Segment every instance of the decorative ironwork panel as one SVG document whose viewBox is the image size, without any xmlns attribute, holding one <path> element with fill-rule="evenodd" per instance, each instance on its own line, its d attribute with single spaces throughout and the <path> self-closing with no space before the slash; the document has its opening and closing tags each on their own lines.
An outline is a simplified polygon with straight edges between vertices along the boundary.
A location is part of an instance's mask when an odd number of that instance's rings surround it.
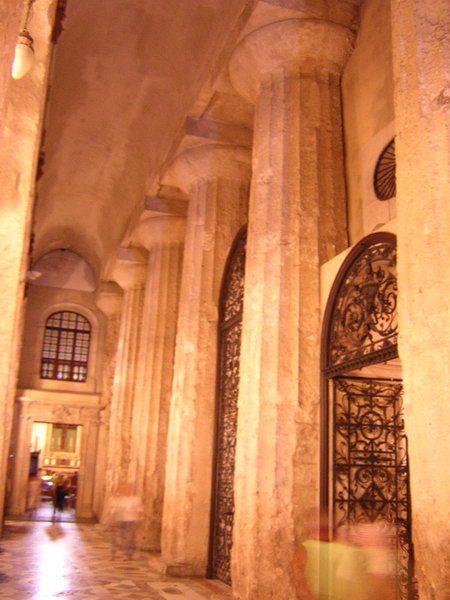
<svg viewBox="0 0 450 600">
<path fill-rule="evenodd" d="M 376 196 L 380 200 L 388 200 L 396 196 L 396 165 L 395 142 L 395 137 L 387 145 L 383 150 L 378 159 L 374 173 L 374 188 Z"/>
<path fill-rule="evenodd" d="M 378 242 L 368 247 L 356 258 L 341 284 L 333 308 L 329 341 L 327 374 L 332 375 L 337 373 L 390 359 L 397 356 L 397 288 L 396 265 L 396 249 L 393 244 L 386 242 Z"/>
<path fill-rule="evenodd" d="M 334 429 L 333 458 L 333 492 L 334 526 L 374 523 L 383 524 L 396 534 L 391 539 L 396 550 L 393 554 L 398 584 L 397 600 L 411 599 L 412 556 L 410 522 L 407 444 L 403 422 L 401 402 L 402 384 L 378 380 L 334 379 L 335 388 L 333 409 Z"/>
<path fill-rule="evenodd" d="M 239 372 L 245 269 L 245 250 L 246 234 L 242 232 L 235 243 L 227 266 L 222 293 L 218 377 L 217 418 L 214 513 L 212 531 L 211 576 L 231 585 L 231 555 L 234 513 L 234 477 L 237 422 L 237 405 L 239 386 Z"/>
<path fill-rule="evenodd" d="M 244 232 L 237 240 L 228 265 L 228 271 L 223 292 L 222 301 L 222 327 L 226 326 L 226 323 L 235 317 L 239 318 L 242 314 L 243 299 L 244 291 L 246 236 Z"/>
</svg>

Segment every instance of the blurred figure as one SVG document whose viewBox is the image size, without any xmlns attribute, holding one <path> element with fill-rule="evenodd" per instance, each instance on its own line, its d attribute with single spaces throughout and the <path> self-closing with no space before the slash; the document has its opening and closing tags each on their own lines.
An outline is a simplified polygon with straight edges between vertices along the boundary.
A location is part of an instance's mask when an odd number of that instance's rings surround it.
<svg viewBox="0 0 450 600">
<path fill-rule="evenodd" d="M 349 540 L 364 551 L 367 563 L 367 574 L 369 594 L 368 596 L 369 600 L 394 600 L 396 596 L 396 579 L 395 575 L 396 559 L 396 531 L 393 526 L 385 522 L 380 522 L 356 524 L 349 529 Z"/>
<path fill-rule="evenodd" d="M 135 548 L 137 526 L 143 515 L 143 509 L 142 502 L 139 496 L 134 493 L 134 486 L 130 483 L 123 483 L 119 485 L 117 492 L 112 498 L 110 507 L 111 511 L 112 529 L 112 557 L 114 558 L 117 549 L 122 547 L 127 558 L 131 559 Z"/>
<path fill-rule="evenodd" d="M 62 512 L 65 507 L 65 500 L 67 493 L 67 483 L 66 479 L 64 475 L 58 475 L 54 480 L 52 488 L 53 500 L 53 520 L 55 517 L 57 511 Z"/>
<path fill-rule="evenodd" d="M 29 518 L 33 517 L 36 511 L 40 504 L 41 492 L 41 487 L 42 483 L 39 475 L 31 475 L 29 478 L 27 487 L 26 510 L 28 514 Z"/>
<path fill-rule="evenodd" d="M 329 537 L 329 529 L 327 523 L 323 521 L 317 535 L 312 535 L 295 550 L 293 569 L 294 583 L 298 598 L 302 600 L 369 600 L 367 572 L 367 560 L 365 554 L 360 547 L 351 544 L 347 538 L 347 532 L 341 533 L 339 539 L 331 541 Z"/>
</svg>

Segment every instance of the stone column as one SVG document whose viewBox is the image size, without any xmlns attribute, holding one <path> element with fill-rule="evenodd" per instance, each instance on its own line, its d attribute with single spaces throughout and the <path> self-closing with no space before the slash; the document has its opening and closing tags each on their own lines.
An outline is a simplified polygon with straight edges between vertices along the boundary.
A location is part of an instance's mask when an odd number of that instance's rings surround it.
<svg viewBox="0 0 450 600">
<path fill-rule="evenodd" d="M 351 49 L 352 35 L 348 29 L 324 20 L 300 19 L 273 23 L 249 34 L 237 47 L 230 61 L 230 74 L 233 85 L 242 96 L 256 104 L 251 193 L 250 200 L 241 360 L 235 482 L 235 515 L 232 566 L 233 589 L 238 598 L 295 598 L 289 576 L 295 537 L 303 536 L 306 515 L 319 506 L 320 303 L 319 286 L 319 266 L 347 245 L 339 83 L 342 69 Z"/>
<path fill-rule="evenodd" d="M 106 325 L 102 348 L 102 404 L 103 408 L 99 415 L 100 421 L 97 459 L 95 467 L 96 477 L 94 504 L 94 512 L 103 521 L 103 514 L 105 487 L 111 487 L 107 482 L 107 477 L 111 478 L 112 474 L 106 471 L 109 427 L 111 415 L 111 402 L 113 391 L 114 374 L 116 365 L 123 291 L 117 283 L 111 281 L 101 282 L 96 294 L 96 304 L 106 317 Z"/>
<path fill-rule="evenodd" d="M 142 365 L 141 374 L 136 386 L 132 430 L 131 468 L 134 473 L 138 491 L 144 500 L 145 507 L 144 520 L 140 534 L 140 544 L 142 548 L 156 552 L 160 550 L 161 525 L 164 494 L 165 471 L 170 395 L 172 383 L 174 351 L 185 231 L 185 218 L 171 216 L 147 218 L 140 223 L 133 234 L 133 239 L 146 248 L 149 252 L 140 347 Z"/>
<path fill-rule="evenodd" d="M 245 222 L 250 168 L 250 154 L 245 148 L 208 145 L 189 150 L 178 157 L 167 175 L 167 181 L 187 191 L 190 199 L 187 219 L 172 393 L 169 425 L 162 537 L 162 557 L 169 573 L 177 575 L 204 575 L 206 570 L 209 540 L 214 419 L 218 303 L 221 280 L 226 258 L 233 240 L 241 225 Z"/>
<path fill-rule="evenodd" d="M 448 75 L 450 60 L 450 16 L 448 0 L 391 0 L 392 13 L 397 172 L 398 258 L 400 353 L 404 378 L 405 426 L 409 441 L 413 536 L 420 598 L 444 600 L 450 588 L 450 530 L 449 513 L 450 483 L 446 470 L 446 459 L 450 454 L 450 404 L 448 398 L 450 386 L 450 315 L 449 304 L 450 282 L 450 166 L 449 153 L 450 127 L 450 89 Z"/>
<path fill-rule="evenodd" d="M 133 442 L 132 421 L 134 406 L 136 399 L 136 384 L 140 376 L 141 363 L 141 350 L 139 342 L 142 329 L 143 312 L 147 261 L 146 251 L 138 248 L 121 248 L 118 253 L 118 257 L 114 272 L 114 276 L 124 291 L 119 336 L 118 350 L 115 369 L 111 407 L 111 416 L 109 436 L 108 463 L 108 472 L 111 478 L 107 483 L 107 500 L 119 481 L 132 480 L 134 473 L 131 463 L 132 454 L 131 450 Z"/>
</svg>

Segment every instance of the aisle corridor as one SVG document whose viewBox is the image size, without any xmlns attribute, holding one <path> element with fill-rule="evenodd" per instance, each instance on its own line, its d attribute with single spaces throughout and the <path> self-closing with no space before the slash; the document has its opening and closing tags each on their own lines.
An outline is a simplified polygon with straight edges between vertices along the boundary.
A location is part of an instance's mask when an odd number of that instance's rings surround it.
<svg viewBox="0 0 450 600">
<path fill-rule="evenodd" d="M 129 600 L 220 600 L 232 597 L 227 588 L 220 583 L 202 579 L 177 579 L 164 577 L 148 564 L 151 555 L 137 552 L 132 560 L 125 560 L 119 552 L 117 558 L 111 559 L 111 548 L 107 538 L 97 525 L 91 524 L 7 521 L 4 527 L 4 534 L 0 541 L 0 597 L 4 600 L 46 600 L 59 599 L 80 600 L 106 599 Z"/>
</svg>

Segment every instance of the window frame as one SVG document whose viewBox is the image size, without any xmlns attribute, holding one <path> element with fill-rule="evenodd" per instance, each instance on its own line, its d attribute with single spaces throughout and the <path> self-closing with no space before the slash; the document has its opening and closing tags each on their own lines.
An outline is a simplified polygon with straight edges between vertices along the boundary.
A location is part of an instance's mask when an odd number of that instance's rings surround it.
<svg viewBox="0 0 450 600">
<path fill-rule="evenodd" d="M 65 382 L 86 383 L 88 378 L 88 372 L 90 349 L 92 338 L 92 324 L 84 315 L 72 310 L 63 309 L 52 313 L 47 317 L 45 322 L 41 349 L 40 374 L 40 380 L 51 380 Z M 59 323 L 51 321 L 57 321 L 59 318 Z"/>
</svg>

